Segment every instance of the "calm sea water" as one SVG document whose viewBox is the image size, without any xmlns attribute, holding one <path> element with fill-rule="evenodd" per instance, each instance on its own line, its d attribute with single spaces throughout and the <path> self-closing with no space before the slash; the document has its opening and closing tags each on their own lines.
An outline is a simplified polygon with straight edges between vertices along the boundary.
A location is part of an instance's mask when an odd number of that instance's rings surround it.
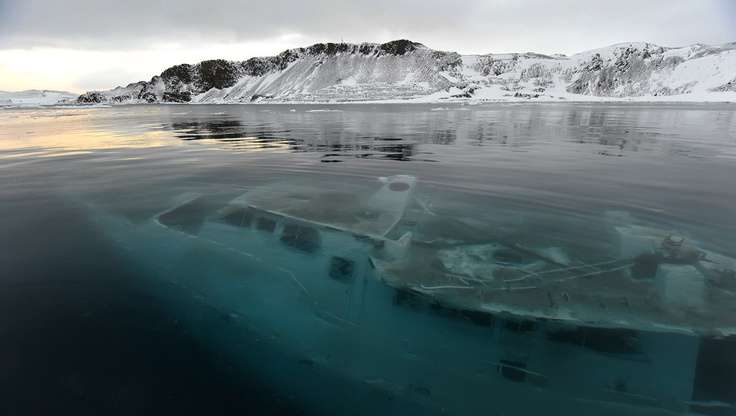
<svg viewBox="0 0 736 416">
<path fill-rule="evenodd" d="M 284 187 L 309 195 L 320 190 L 363 197 L 382 187 L 380 179 L 404 174 L 416 178 L 414 197 L 403 221 L 388 236 L 393 239 L 410 229 L 415 239 L 452 238 L 475 244 L 503 233 L 520 240 L 574 247 L 588 254 L 610 237 L 610 217 L 676 232 L 725 257 L 736 257 L 736 105 L 560 104 L 496 104 L 472 106 L 398 105 L 275 106 L 217 105 L 124 106 L 108 108 L 1 109 L 0 116 L 0 410 L 4 414 L 478 414 L 734 414 L 736 395 L 736 343 L 733 338 L 686 334 L 681 331 L 604 330 L 581 327 L 551 333 L 549 322 L 507 316 L 470 316 L 429 301 L 427 306 L 371 277 L 322 294 L 312 262 L 331 253 L 292 256 L 275 242 L 254 237 L 243 256 L 216 227 L 191 220 L 181 232 L 153 225 L 155 218 L 190 200 L 207 201 L 196 210 L 205 217 L 245 192 Z M 329 215 L 340 216 L 353 200 L 336 198 Z M 329 270 L 362 272 L 362 266 L 339 263 Z M 358 245 L 350 255 L 369 258 Z M 224 236 L 212 245 L 211 235 Z"/>
</svg>

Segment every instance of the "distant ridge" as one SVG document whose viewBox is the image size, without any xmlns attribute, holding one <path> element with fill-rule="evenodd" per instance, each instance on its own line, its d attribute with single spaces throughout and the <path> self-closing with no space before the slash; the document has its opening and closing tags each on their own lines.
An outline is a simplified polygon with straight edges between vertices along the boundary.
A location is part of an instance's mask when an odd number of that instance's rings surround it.
<svg viewBox="0 0 736 416">
<path fill-rule="evenodd" d="M 78 94 L 65 91 L 30 89 L 32 90 L 14 91 L 0 91 L 0 106 L 18 106 L 41 105 L 53 105 L 63 101 L 77 100 Z"/>
<path fill-rule="evenodd" d="M 380 44 L 320 43 L 304 48 L 289 49 L 275 56 L 251 58 L 243 61 L 209 60 L 194 64 L 182 64 L 171 67 L 151 79 L 104 91 L 90 91 L 76 98 L 77 103 L 239 103 L 264 102 L 344 102 L 389 100 L 427 102 L 505 100 L 618 100 L 623 99 L 689 101 L 736 101 L 736 42 L 717 46 L 698 44 L 674 49 L 649 43 L 622 43 L 569 56 L 522 53 L 467 55 L 431 49 L 418 42 L 403 39 Z"/>
</svg>

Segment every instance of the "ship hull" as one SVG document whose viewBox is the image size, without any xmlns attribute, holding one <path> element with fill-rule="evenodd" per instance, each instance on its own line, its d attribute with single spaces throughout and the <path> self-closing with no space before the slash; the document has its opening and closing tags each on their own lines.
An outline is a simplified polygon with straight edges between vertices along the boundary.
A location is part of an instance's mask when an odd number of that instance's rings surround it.
<svg viewBox="0 0 736 416">
<path fill-rule="evenodd" d="M 96 214 L 97 221 L 149 278 L 150 288 L 187 330 L 239 369 L 249 372 L 299 404 L 322 413 L 340 413 L 365 414 L 400 412 L 408 414 L 539 413 L 554 408 L 561 413 L 632 414 L 682 414 L 688 411 L 699 347 L 698 338 L 675 334 L 619 329 L 591 328 L 550 321 L 524 320 L 512 315 L 481 313 L 443 305 L 429 297 L 385 284 L 368 254 L 382 255 L 381 241 L 327 227 L 318 227 L 319 245 L 309 233 L 286 231 L 293 219 L 279 222 L 266 212 L 237 225 L 225 220 L 204 221 L 193 230 L 177 229 L 153 220 L 135 225 L 122 218 Z M 364 406 L 354 409 L 354 398 L 364 398 Z M 669 374 L 667 383 L 661 383 L 662 374 Z"/>
</svg>

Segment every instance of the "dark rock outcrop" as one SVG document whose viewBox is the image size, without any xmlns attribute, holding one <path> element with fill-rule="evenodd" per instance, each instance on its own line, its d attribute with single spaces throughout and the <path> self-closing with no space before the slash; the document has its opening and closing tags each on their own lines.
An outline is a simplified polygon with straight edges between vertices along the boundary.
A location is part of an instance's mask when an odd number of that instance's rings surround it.
<svg viewBox="0 0 736 416">
<path fill-rule="evenodd" d="M 276 56 L 251 58 L 244 61 L 209 60 L 194 64 L 173 65 L 151 79 L 104 91 L 94 91 L 83 94 L 76 99 L 80 103 L 165 103 L 208 102 L 212 103 L 347 101 L 360 101 L 390 99 L 410 99 L 438 93 L 438 99 L 455 99 L 466 98 L 489 99 L 493 97 L 564 99 L 560 91 L 577 95 L 608 97 L 665 96 L 693 93 L 736 92 L 736 79 L 724 83 L 723 74 L 733 62 L 735 43 L 718 46 L 696 45 L 680 48 L 667 48 L 647 43 L 630 43 L 615 45 L 571 56 L 524 53 L 493 54 L 464 57 L 455 52 L 435 51 L 417 42 L 401 39 L 380 44 L 319 43 L 306 47 L 286 50 Z M 695 65 L 707 72 L 701 76 L 690 68 L 678 72 L 678 76 L 669 76 L 678 68 L 696 59 L 703 60 Z"/>
<path fill-rule="evenodd" d="M 204 93 L 212 89 L 220 90 L 231 87 L 244 76 L 259 77 L 274 71 L 283 71 L 292 63 L 302 58 L 310 56 L 322 56 L 329 57 L 341 54 L 357 54 L 369 56 L 404 56 L 426 46 L 407 40 L 397 40 L 380 44 L 319 43 L 305 48 L 290 49 L 271 57 L 256 57 L 243 61 L 229 61 L 221 59 L 209 60 L 194 64 L 180 64 L 167 68 L 159 75 L 153 77 L 150 81 L 134 83 L 105 92 L 95 91 L 85 93 L 78 97 L 77 103 L 169 102 L 176 103 L 190 102 L 193 96 Z M 451 69 L 462 65 L 460 54 L 434 51 L 440 70 Z M 253 95 L 251 102 L 269 98 L 269 95 Z"/>
<path fill-rule="evenodd" d="M 77 98 L 77 102 L 81 104 L 96 104 L 104 102 L 106 98 L 102 93 L 95 91 L 90 91 L 92 92 L 87 92 L 81 95 Z"/>
</svg>

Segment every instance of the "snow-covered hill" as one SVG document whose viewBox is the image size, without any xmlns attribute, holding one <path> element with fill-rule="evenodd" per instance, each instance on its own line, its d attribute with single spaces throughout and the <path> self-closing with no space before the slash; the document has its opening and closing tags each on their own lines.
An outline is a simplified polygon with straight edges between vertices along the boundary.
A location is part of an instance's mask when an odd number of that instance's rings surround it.
<svg viewBox="0 0 736 416">
<path fill-rule="evenodd" d="M 26 90 L 24 91 L 10 92 L 0 91 L 0 106 L 28 106 L 49 105 L 53 105 L 63 101 L 76 100 L 78 95 L 73 93 L 64 91 L 42 90 Z"/>
<path fill-rule="evenodd" d="M 668 48 L 646 43 L 625 43 L 580 53 L 572 56 L 525 53 L 467 55 L 433 50 L 415 42 L 399 40 L 382 44 L 316 44 L 307 48 L 290 49 L 274 57 L 253 58 L 240 62 L 217 60 L 205 61 L 195 65 L 181 64 L 167 69 L 147 82 L 143 81 L 106 91 L 87 92 L 76 100 L 80 103 L 136 103 L 177 102 L 206 103 L 290 102 L 341 102 L 386 100 L 432 102 L 474 100 L 611 100 L 736 101 L 736 43 L 714 46 L 700 44 L 679 48 Z"/>
</svg>

